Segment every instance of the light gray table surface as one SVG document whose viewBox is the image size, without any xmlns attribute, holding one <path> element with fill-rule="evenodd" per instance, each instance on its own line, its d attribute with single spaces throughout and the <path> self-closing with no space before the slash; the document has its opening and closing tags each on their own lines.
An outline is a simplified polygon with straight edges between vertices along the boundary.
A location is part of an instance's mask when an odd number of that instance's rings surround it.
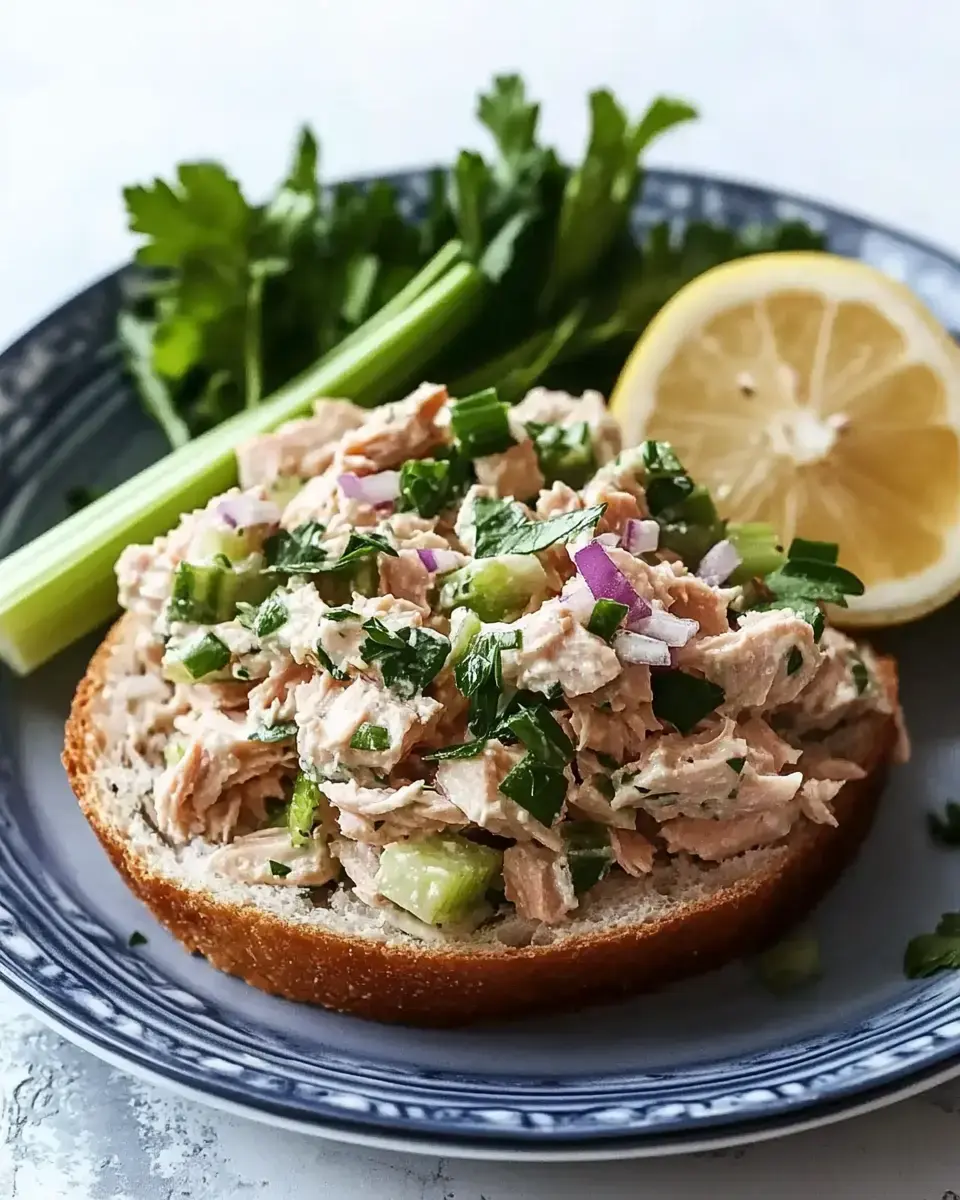
<svg viewBox="0 0 960 1200">
<path fill-rule="evenodd" d="M 74 291 L 130 256 L 118 191 L 189 157 L 222 156 L 256 196 L 279 175 L 297 122 L 307 117 L 321 130 L 327 177 L 442 160 L 458 147 L 484 144 L 471 116 L 473 95 L 495 70 L 521 69 L 544 104 L 544 131 L 568 154 L 583 142 L 587 88 L 608 83 L 636 110 L 657 90 L 691 97 L 701 105 L 705 120 L 657 147 L 652 162 L 728 174 L 831 200 L 960 251 L 956 62 L 960 10 L 939 0 L 808 0 L 790 5 L 757 0 L 447 0 L 285 0 L 165 0 L 161 5 L 112 0 L 3 0 L 0 17 L 0 346 Z M 562 1200 L 637 1197 L 798 1200 L 818 1193 L 837 1200 L 955 1200 L 960 1190 L 960 1083 L 857 1120 L 760 1146 L 677 1159 L 575 1167 L 469 1163 L 357 1149 L 269 1129 L 214 1112 L 123 1076 L 45 1030 L 17 1000 L 0 990 L 0 1200 L 265 1200 L 362 1197 L 380 1200 Z"/>
</svg>

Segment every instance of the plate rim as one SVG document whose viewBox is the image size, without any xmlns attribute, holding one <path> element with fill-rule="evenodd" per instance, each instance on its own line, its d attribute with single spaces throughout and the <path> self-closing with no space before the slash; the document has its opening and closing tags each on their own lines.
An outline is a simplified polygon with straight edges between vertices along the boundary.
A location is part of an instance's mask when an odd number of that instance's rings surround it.
<svg viewBox="0 0 960 1200">
<path fill-rule="evenodd" d="M 492 1136 L 482 1133 L 467 1138 L 455 1132 L 430 1135 L 388 1124 L 373 1114 L 352 1113 L 342 1124 L 319 1115 L 296 1118 L 274 1110 L 255 1093 L 248 1093 L 250 1104 L 227 1099 L 214 1088 L 193 1087 L 160 1070 L 151 1069 L 84 1034 L 43 1004 L 0 956 L 0 979 L 25 1001 L 32 1011 L 59 1033 L 113 1065 L 205 1104 L 270 1124 L 359 1144 L 467 1157 L 539 1161 L 593 1161 L 624 1157 L 641 1157 L 717 1148 L 812 1128 L 877 1108 L 931 1087 L 960 1073 L 960 1051 L 943 1049 L 920 1067 L 904 1066 L 879 1088 L 879 1097 L 857 1100 L 872 1090 L 861 1082 L 828 1098 L 793 1105 L 768 1118 L 728 1120 L 722 1125 L 702 1122 L 703 1133 L 680 1132 L 664 1136 L 655 1132 L 585 1130 L 569 1141 L 548 1130 L 505 1131 L 510 1147 L 501 1150 Z M 668 187 L 673 184 L 736 190 L 759 201 L 783 203 L 841 222 L 848 222 L 939 260 L 960 273 L 960 255 L 864 215 L 803 195 L 724 175 L 695 171 L 664 168 L 646 171 L 646 180 Z M 132 268 L 129 263 L 116 267 L 65 300 L 0 351 L 0 362 L 28 346 L 31 340 L 54 325 L 64 312 L 121 279 Z M 356 182 L 384 179 L 402 184 L 432 169 L 428 167 L 366 176 Z"/>
</svg>

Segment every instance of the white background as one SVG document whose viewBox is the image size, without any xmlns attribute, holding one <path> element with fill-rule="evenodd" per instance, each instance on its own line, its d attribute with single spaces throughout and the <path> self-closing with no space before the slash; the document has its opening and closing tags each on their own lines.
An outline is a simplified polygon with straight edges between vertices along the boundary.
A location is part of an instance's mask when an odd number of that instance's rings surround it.
<svg viewBox="0 0 960 1200">
<path fill-rule="evenodd" d="M 946 0 L 340 0 L 0 0 L 0 347 L 72 292 L 130 255 L 119 190 L 191 157 L 222 157 L 256 199 L 281 174 L 297 122 L 308 118 L 320 132 L 327 177 L 443 160 L 459 147 L 484 144 L 472 116 L 474 95 L 494 71 L 521 69 L 543 106 L 543 132 L 567 153 L 577 153 L 585 133 L 585 92 L 596 85 L 610 85 L 635 112 L 658 90 L 692 98 L 704 119 L 659 144 L 651 162 L 711 170 L 806 193 L 874 216 L 960 250 L 957 51 L 960 15 Z M 950 1099 L 911 1102 L 892 1112 L 731 1157 L 577 1170 L 469 1166 L 330 1148 L 214 1116 L 111 1081 L 105 1092 L 104 1070 L 38 1032 L 5 1001 L 0 1109 L 8 1144 L 0 1168 L 4 1197 L 86 1200 L 211 1200 L 340 1197 L 488 1200 L 595 1197 L 806 1197 L 818 1190 L 831 1197 L 936 1200 L 960 1186 L 960 1127 Z M 62 1056 L 71 1064 L 76 1113 L 23 1101 Z M 137 1111 L 137 1137 L 112 1136 L 107 1103 Z M 70 1142 L 70 1154 L 55 1154 L 56 1129 Z"/>
</svg>

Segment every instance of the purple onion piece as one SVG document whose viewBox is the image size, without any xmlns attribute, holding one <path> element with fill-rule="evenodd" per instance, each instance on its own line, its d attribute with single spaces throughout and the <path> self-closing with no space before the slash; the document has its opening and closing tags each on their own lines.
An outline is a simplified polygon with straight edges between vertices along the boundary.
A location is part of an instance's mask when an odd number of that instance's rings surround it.
<svg viewBox="0 0 960 1200">
<path fill-rule="evenodd" d="M 344 473 L 338 477 L 338 483 L 345 496 L 377 507 L 391 506 L 399 494 L 399 471 L 383 471 L 367 476 L 359 476 L 354 473 Z"/>
<path fill-rule="evenodd" d="M 632 554 L 637 555 L 656 551 L 659 544 L 659 524 L 654 520 L 644 520 L 629 518 L 625 524 L 622 542 L 623 548 Z"/>
<path fill-rule="evenodd" d="M 607 553 L 603 545 L 594 540 L 576 552 L 573 557 L 578 570 L 595 599 L 611 599 L 628 607 L 627 621 L 631 624 L 651 615 L 652 608 L 635 590 Z"/>
<path fill-rule="evenodd" d="M 423 565 L 429 572 L 437 572 L 437 561 L 435 551 L 428 549 L 418 549 L 417 553 Z"/>
<path fill-rule="evenodd" d="M 659 640 L 671 647 L 683 647 L 699 631 L 699 624 L 696 620 L 681 618 L 665 611 L 654 609 L 650 616 L 639 621 L 630 623 L 630 630 Z"/>
<path fill-rule="evenodd" d="M 227 495 L 220 500 L 214 510 L 217 518 L 230 529 L 249 528 L 259 526 L 271 526 L 279 524 L 281 513 L 279 507 L 271 501 L 261 499 L 255 496 L 242 493 Z"/>
</svg>

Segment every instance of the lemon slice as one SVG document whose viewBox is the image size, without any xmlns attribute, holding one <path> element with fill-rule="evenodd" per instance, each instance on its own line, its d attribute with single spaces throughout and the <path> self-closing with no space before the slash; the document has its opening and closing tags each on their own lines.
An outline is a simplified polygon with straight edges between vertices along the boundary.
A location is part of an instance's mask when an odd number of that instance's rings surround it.
<svg viewBox="0 0 960 1200">
<path fill-rule="evenodd" d="M 840 618 L 847 625 L 896 624 L 932 611 L 960 591 L 960 353 L 931 313 L 904 287 L 861 263 L 822 253 L 778 253 L 716 267 L 686 286 L 660 312 L 635 347 L 615 387 L 610 405 L 623 426 L 627 445 L 648 437 L 672 442 L 694 479 L 710 487 L 722 513 L 734 521 L 769 521 L 787 544 L 794 536 L 839 542 L 841 563 L 861 576 L 867 589 Z"/>
</svg>

